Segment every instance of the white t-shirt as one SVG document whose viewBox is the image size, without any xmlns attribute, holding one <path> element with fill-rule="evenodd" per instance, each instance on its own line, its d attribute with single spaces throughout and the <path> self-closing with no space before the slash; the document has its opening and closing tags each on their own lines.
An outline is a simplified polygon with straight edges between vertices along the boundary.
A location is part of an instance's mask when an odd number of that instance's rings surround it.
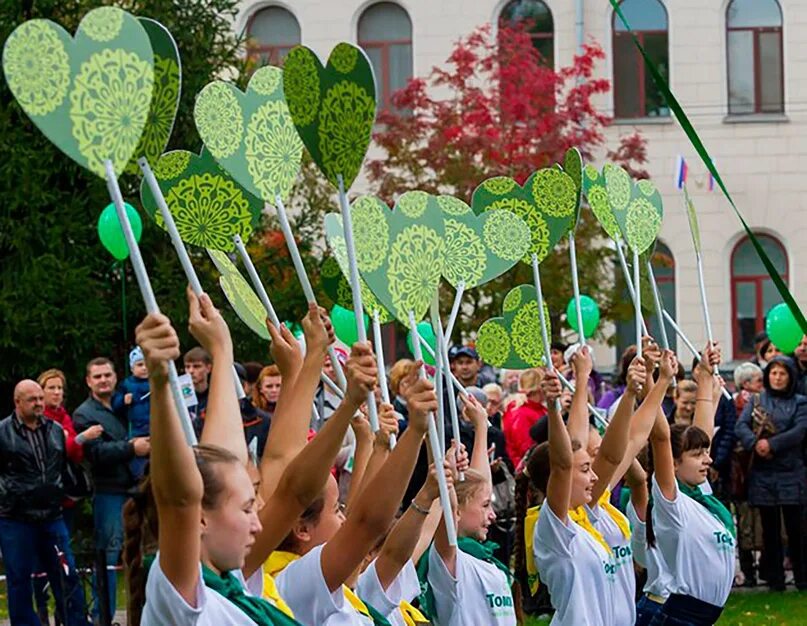
<svg viewBox="0 0 807 626">
<path fill-rule="evenodd" d="M 164 626 L 168 624 L 175 626 L 220 626 L 224 624 L 235 626 L 254 626 L 254 622 L 241 610 L 223 596 L 205 586 L 202 577 L 202 567 L 199 563 L 199 579 L 197 585 L 196 608 L 189 605 L 165 575 L 160 566 L 159 552 L 149 571 L 146 586 L 146 600 L 141 619 L 141 626 Z M 231 572 L 244 586 L 245 594 L 260 597 L 262 592 L 262 571 L 260 567 L 246 582 L 240 570 Z"/>
<path fill-rule="evenodd" d="M 675 500 L 667 500 L 663 495 L 654 476 L 652 487 L 654 502 L 652 511 L 654 528 L 658 546 L 673 575 L 673 580 L 670 592 L 688 595 L 717 606 L 724 606 L 732 587 L 735 569 L 735 540 L 725 526 L 702 505 L 679 491 L 677 485 Z"/>
<path fill-rule="evenodd" d="M 596 503 L 592 507 L 586 506 L 591 523 L 601 534 L 611 548 L 613 561 L 616 567 L 615 578 L 615 588 L 613 598 L 613 620 L 615 624 L 633 624 L 636 620 L 636 607 L 635 603 L 636 585 L 631 544 L 631 539 L 626 537 L 608 512 Z"/>
<path fill-rule="evenodd" d="M 406 626 L 399 606 L 402 601 L 411 602 L 419 595 L 420 587 L 415 567 L 411 560 L 407 562 L 396 578 L 385 591 L 380 582 L 376 569 L 376 561 L 375 559 L 360 576 L 357 583 L 356 590 L 357 595 L 364 601 L 369 603 L 377 610 L 388 619 L 392 626 Z"/>
<path fill-rule="evenodd" d="M 345 598 L 341 587 L 333 592 L 328 589 L 321 567 L 321 553 L 324 545 L 316 547 L 300 558 L 286 566 L 275 578 L 278 592 L 294 613 L 295 619 L 306 626 L 372 626 L 373 622 L 358 612 Z"/>
<path fill-rule="evenodd" d="M 613 596 L 616 592 L 615 574 L 616 568 L 612 555 L 581 527 L 567 517 L 566 524 L 558 518 L 549 506 L 543 506 L 534 532 L 533 551 L 542 583 L 546 584 L 556 611 L 551 623 L 555 626 L 612 626 L 616 623 L 613 618 Z"/>
<path fill-rule="evenodd" d="M 648 548 L 646 538 L 646 523 L 639 519 L 632 502 L 627 506 L 627 516 L 630 522 L 632 530 L 631 542 L 634 560 L 647 570 L 647 580 L 644 586 L 643 591 L 666 599 L 669 595 L 673 580 L 673 577 L 666 562 L 659 549 L 658 544 L 654 547 Z"/>
<path fill-rule="evenodd" d="M 516 620 L 513 600 L 506 575 L 494 565 L 486 562 L 457 549 L 455 577 L 451 576 L 437 550 L 432 546 L 429 555 L 429 569 L 428 580 L 434 592 L 437 621 L 441 626 L 467 626 L 473 624 L 485 624 L 485 626 L 515 626 Z"/>
</svg>

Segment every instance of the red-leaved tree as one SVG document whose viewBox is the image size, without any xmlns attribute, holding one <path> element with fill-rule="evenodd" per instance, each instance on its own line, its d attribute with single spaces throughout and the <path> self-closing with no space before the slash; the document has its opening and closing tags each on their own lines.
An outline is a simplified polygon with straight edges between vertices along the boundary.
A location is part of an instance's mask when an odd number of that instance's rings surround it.
<svg viewBox="0 0 807 626">
<path fill-rule="evenodd" d="M 475 186 L 490 176 L 507 175 L 522 183 L 535 170 L 561 161 L 567 148 L 578 146 L 587 162 L 606 148 L 604 130 L 612 120 L 593 105 L 595 97 L 610 91 L 609 81 L 594 76 L 595 65 L 605 57 L 601 48 L 593 43 L 586 44 L 570 66 L 554 70 L 544 62 L 525 28 L 515 28 L 502 24 L 495 35 L 487 24 L 456 43 L 444 67 L 434 67 L 427 78 L 414 78 L 391 98 L 395 108 L 380 112 L 374 140 L 384 153 L 367 163 L 370 182 L 381 197 L 390 202 L 405 190 L 419 189 L 432 193 L 449 193 L 469 202 Z M 613 294 L 611 253 L 593 216 L 585 210 L 576 234 L 582 291 L 598 300 L 604 318 L 622 317 Z M 501 300 L 510 286 L 531 281 L 530 269 L 520 265 L 513 273 L 472 292 L 466 298 L 471 304 L 461 317 L 460 330 L 475 330 L 484 319 L 500 313 Z M 564 243 L 542 265 L 547 300 L 556 326 L 571 294 L 568 252 Z M 606 152 L 606 157 L 625 166 L 636 177 L 648 176 L 639 166 L 646 161 L 645 140 L 636 132 Z M 446 294 L 444 306 L 452 294 Z"/>
</svg>

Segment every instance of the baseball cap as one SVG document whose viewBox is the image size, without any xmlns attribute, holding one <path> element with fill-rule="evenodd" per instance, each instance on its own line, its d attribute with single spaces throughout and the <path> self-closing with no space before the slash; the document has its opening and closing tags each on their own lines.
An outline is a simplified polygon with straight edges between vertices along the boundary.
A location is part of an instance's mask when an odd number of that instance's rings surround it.
<svg viewBox="0 0 807 626">
<path fill-rule="evenodd" d="M 466 356 L 471 358 L 475 360 L 479 360 L 479 356 L 477 352 L 473 347 L 462 345 L 454 345 L 449 349 L 448 357 L 450 362 L 461 356 Z"/>
</svg>

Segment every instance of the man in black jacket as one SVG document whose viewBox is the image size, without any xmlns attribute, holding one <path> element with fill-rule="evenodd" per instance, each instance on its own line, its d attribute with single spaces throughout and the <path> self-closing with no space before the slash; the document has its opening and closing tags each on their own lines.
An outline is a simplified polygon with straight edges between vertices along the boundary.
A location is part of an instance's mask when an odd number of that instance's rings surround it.
<svg viewBox="0 0 807 626">
<path fill-rule="evenodd" d="M 86 370 L 86 383 L 90 390 L 90 396 L 74 411 L 73 418 L 77 433 L 97 424 L 103 426 L 103 434 L 97 439 L 85 443 L 85 457 L 90 462 L 95 490 L 93 499 L 94 545 L 96 550 L 105 552 L 107 566 L 114 566 L 118 564 L 123 542 L 122 508 L 136 484 L 129 462 L 136 456 L 145 458 L 150 452 L 149 438 L 143 437 L 129 438 L 127 424 L 112 411 L 111 402 L 117 380 L 112 362 L 103 356 L 89 361 Z M 114 615 L 115 610 L 116 586 L 115 572 L 108 570 L 107 575 L 110 614 Z M 93 590 L 95 598 L 96 618 L 99 605 L 97 580 L 93 582 Z"/>
<path fill-rule="evenodd" d="M 0 542 L 7 579 L 9 616 L 12 624 L 40 624 L 33 608 L 31 578 L 36 563 L 44 567 L 55 597 L 57 613 L 67 626 L 82 626 L 86 625 L 84 596 L 76 572 L 67 529 L 62 517 L 61 503 L 64 497 L 63 476 L 66 460 L 65 434 L 59 424 L 44 417 L 44 396 L 42 388 L 34 380 L 23 380 L 16 385 L 14 392 L 15 412 L 0 422 Z"/>
</svg>

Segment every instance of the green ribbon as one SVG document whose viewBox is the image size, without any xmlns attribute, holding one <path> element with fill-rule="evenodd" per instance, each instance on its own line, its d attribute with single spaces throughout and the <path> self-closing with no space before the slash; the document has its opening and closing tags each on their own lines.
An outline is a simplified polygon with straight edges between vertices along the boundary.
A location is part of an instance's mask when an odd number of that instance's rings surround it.
<svg viewBox="0 0 807 626">
<path fill-rule="evenodd" d="M 692 487 L 681 481 L 677 480 L 678 487 L 681 493 L 688 496 L 700 504 L 708 510 L 710 514 L 720 521 L 730 533 L 736 539 L 736 530 L 732 515 L 726 507 L 716 496 L 710 494 L 706 494 L 698 487 Z"/>
<path fill-rule="evenodd" d="M 755 249 L 782 298 L 801 327 L 804 333 L 807 334 L 807 320 L 796 303 L 791 293 L 757 238 L 751 230 L 738 209 L 723 181 L 712 159 L 682 107 L 673 94 L 667 82 L 649 57 L 628 23 L 618 4 L 617 0 L 609 0 L 615 12 L 631 36 L 634 43 L 642 56 L 654 82 L 664 95 L 668 105 L 695 149 L 728 201 L 740 221 Z"/>
</svg>

